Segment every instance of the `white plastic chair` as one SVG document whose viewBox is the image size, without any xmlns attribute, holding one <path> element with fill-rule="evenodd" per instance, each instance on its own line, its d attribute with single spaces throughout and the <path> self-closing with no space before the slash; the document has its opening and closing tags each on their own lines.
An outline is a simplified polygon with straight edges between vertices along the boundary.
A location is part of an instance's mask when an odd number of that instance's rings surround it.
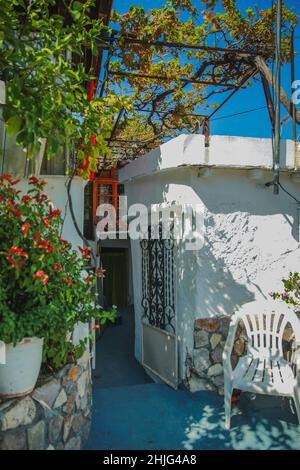
<svg viewBox="0 0 300 470">
<path fill-rule="evenodd" d="M 237 389 L 258 394 L 273 395 L 289 397 L 294 399 L 299 422 L 300 424 L 300 321 L 296 315 L 285 302 L 268 301 L 256 301 L 245 304 L 234 314 L 231 320 L 229 331 L 223 354 L 224 380 L 225 422 L 225 427 L 230 430 L 231 406 L 231 398 L 233 389 Z M 247 332 L 248 340 L 246 355 L 240 358 L 234 370 L 231 365 L 231 353 L 233 348 L 237 327 L 241 319 Z M 287 324 L 291 325 L 295 338 L 295 349 L 292 360 L 296 367 L 296 373 L 293 372 L 292 364 L 285 360 L 283 356 L 282 344 L 283 334 Z"/>
</svg>

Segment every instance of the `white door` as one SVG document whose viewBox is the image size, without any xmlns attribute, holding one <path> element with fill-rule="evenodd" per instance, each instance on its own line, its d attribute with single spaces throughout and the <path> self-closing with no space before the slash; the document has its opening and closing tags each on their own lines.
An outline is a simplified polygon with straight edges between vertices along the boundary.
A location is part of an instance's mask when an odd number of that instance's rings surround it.
<svg viewBox="0 0 300 470">
<path fill-rule="evenodd" d="M 151 239 L 151 232 L 149 228 L 149 239 L 141 240 L 142 268 L 142 359 L 143 366 L 152 372 L 169 385 L 177 389 L 178 382 L 178 361 L 176 327 L 175 292 L 175 243 L 173 238 L 167 239 L 162 239 L 162 227 L 160 223 L 158 231 L 159 235 L 158 239 Z"/>
</svg>

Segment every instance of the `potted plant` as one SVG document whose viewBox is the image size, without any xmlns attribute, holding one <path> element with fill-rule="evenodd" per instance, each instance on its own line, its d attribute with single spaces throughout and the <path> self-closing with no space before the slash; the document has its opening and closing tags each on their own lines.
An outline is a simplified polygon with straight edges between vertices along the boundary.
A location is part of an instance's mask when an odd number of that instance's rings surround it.
<svg viewBox="0 0 300 470">
<path fill-rule="evenodd" d="M 68 362 L 75 361 L 85 350 L 87 337 L 76 346 L 72 343 L 70 334 L 78 322 L 90 322 L 93 318 L 102 324 L 108 319 L 114 319 L 115 311 L 105 312 L 95 305 L 95 297 L 92 291 L 95 280 L 92 274 L 83 274 L 89 258 L 89 249 L 81 249 L 81 256 L 72 248 L 71 244 L 60 236 L 63 222 L 59 210 L 54 208 L 44 191 L 45 182 L 33 177 L 29 178 L 29 189 L 25 195 L 16 189 L 20 180 L 14 180 L 11 175 L 0 176 L 0 341 L 5 342 L 5 364 L 0 364 L 0 397 L 20 396 L 31 392 L 35 385 L 42 363 L 53 370 L 61 367 Z"/>
</svg>

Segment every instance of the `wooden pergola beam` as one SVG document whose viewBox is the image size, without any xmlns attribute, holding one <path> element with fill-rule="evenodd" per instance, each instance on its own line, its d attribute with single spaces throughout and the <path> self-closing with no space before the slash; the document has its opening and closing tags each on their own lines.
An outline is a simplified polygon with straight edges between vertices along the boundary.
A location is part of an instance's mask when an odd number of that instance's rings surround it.
<svg viewBox="0 0 300 470">
<path fill-rule="evenodd" d="M 252 56 L 263 55 L 261 51 L 253 50 L 242 49 L 238 48 L 236 49 L 217 47 L 213 46 L 199 45 L 188 44 L 175 42 L 161 41 L 156 40 L 140 39 L 127 35 L 123 35 L 117 30 L 113 30 L 114 36 L 115 34 L 114 40 L 121 40 L 128 43 L 145 45 L 152 46 L 165 47 L 183 49 L 200 50 L 214 52 L 220 52 L 229 54 L 233 54 L 243 56 Z M 270 53 L 274 50 L 270 48 L 271 49 L 267 49 Z"/>
<path fill-rule="evenodd" d="M 109 69 L 108 74 L 118 76 L 124 76 L 140 78 L 144 78 L 154 80 L 171 81 L 175 81 L 179 79 L 172 77 L 161 76 L 142 74 L 138 73 L 126 72 L 114 71 L 110 70 Z M 184 83 L 198 84 L 218 86 L 224 87 L 232 89 L 238 88 L 239 86 L 234 84 L 228 83 L 222 83 L 213 81 L 209 81 L 193 79 L 181 78 L 180 81 Z"/>
</svg>

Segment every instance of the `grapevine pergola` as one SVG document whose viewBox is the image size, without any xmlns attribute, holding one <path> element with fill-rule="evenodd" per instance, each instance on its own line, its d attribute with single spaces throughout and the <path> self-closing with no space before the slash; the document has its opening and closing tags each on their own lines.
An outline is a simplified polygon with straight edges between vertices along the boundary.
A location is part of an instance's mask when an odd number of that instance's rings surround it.
<svg viewBox="0 0 300 470">
<path fill-rule="evenodd" d="M 240 90 L 249 86 L 252 81 L 262 81 L 273 128 L 274 114 L 272 95 L 273 79 L 272 66 L 274 55 L 274 26 L 276 14 L 276 3 L 261 11 L 256 7 L 238 6 L 237 0 L 166 0 L 161 7 L 148 10 L 134 5 L 124 15 L 112 10 L 113 0 L 17 0 L 8 4 L 5 0 L 0 0 L 0 24 L 3 31 L 2 52 L 0 56 L 0 79 L 6 82 L 7 102 L 2 114 L 8 133 L 16 138 L 17 144 L 26 151 L 30 159 L 39 149 L 41 140 L 46 141 L 47 157 L 55 156 L 66 143 L 74 150 L 74 164 L 84 178 L 90 177 L 102 167 L 116 166 L 120 161 L 134 158 L 181 133 L 204 133 L 208 145 L 210 123 L 218 111 Z M 297 15 L 285 6 L 283 1 L 281 63 L 293 62 L 293 29 L 297 23 Z M 300 124 L 300 111 L 296 109 L 285 92 L 281 89 L 281 101 L 295 122 Z"/>
<path fill-rule="evenodd" d="M 201 132 L 205 134 L 207 146 L 209 141 L 210 122 L 213 117 L 240 89 L 247 87 L 252 79 L 261 81 L 265 95 L 272 128 L 274 128 L 274 109 L 272 95 L 273 75 L 269 65 L 274 60 L 274 49 L 273 26 L 276 12 L 274 8 L 268 14 L 262 38 L 249 35 L 237 41 L 227 37 L 225 32 L 217 29 L 215 33 L 215 45 L 207 45 L 207 36 L 204 41 L 192 42 L 170 40 L 167 35 L 157 35 L 155 30 L 145 33 L 136 20 L 141 20 L 140 12 L 133 10 L 130 15 L 136 16 L 131 25 L 129 13 L 124 18 L 117 17 L 122 29 L 113 29 L 105 39 L 104 48 L 108 50 L 103 76 L 99 87 L 101 96 L 107 91 L 115 88 L 128 89 L 135 92 L 135 105 L 129 112 L 123 109 L 118 114 L 111 134 L 108 139 L 112 154 L 118 158 L 133 159 L 158 145 L 168 137 L 172 137 L 176 131 Z M 287 24 L 283 31 L 284 40 L 282 53 L 283 61 L 293 61 L 294 57 L 292 28 Z M 299 114 L 282 89 L 282 102 L 295 121 L 300 122 Z M 168 60 L 173 57 L 177 59 L 175 71 L 169 66 L 153 67 L 155 60 L 163 60 L 164 56 Z M 142 134 L 126 131 L 131 123 L 143 122 Z M 211 108 L 202 113 L 203 104 L 212 102 L 214 98 L 223 95 L 224 98 L 213 104 Z M 180 56 L 184 57 L 180 68 L 178 65 Z M 148 53 L 151 58 L 152 65 L 146 57 Z"/>
</svg>

